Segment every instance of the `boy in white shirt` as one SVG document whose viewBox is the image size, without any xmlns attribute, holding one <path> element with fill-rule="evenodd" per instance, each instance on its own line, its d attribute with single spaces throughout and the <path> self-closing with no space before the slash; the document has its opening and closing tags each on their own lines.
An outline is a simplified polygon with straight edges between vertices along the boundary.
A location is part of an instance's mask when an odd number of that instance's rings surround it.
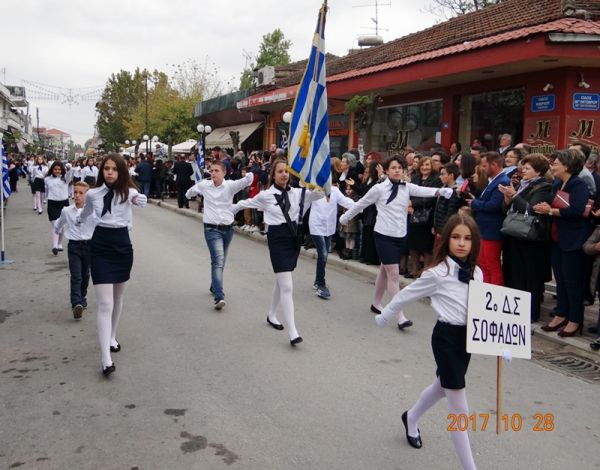
<svg viewBox="0 0 600 470">
<path fill-rule="evenodd" d="M 87 308 L 87 291 L 90 275 L 90 261 L 89 242 L 93 234 L 96 224 L 96 217 L 89 217 L 82 222 L 77 222 L 84 205 L 85 195 L 89 187 L 87 183 L 80 181 L 73 184 L 74 204 L 62 209 L 60 216 L 54 223 L 54 231 L 58 234 L 63 232 L 69 240 L 68 247 L 68 255 L 70 274 L 70 299 L 74 319 L 81 319 L 83 311 Z"/>
</svg>

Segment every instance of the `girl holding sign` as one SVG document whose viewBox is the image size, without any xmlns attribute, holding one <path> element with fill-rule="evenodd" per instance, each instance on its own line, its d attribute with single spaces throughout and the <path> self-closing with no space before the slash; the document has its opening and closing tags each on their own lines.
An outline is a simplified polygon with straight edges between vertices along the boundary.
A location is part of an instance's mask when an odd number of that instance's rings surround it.
<svg viewBox="0 0 600 470">
<path fill-rule="evenodd" d="M 482 271 L 477 265 L 480 243 L 480 233 L 474 220 L 469 215 L 455 214 L 449 218 L 442 232 L 439 246 L 428 269 L 424 271 L 420 278 L 397 293 L 391 301 L 376 318 L 377 324 L 382 327 L 408 305 L 426 297 L 430 297 L 431 305 L 439 316 L 432 335 L 432 348 L 437 367 L 435 380 L 426 388 L 413 406 L 402 414 L 402 421 L 405 427 L 407 441 L 412 447 L 421 448 L 422 442 L 418 424 L 420 417 L 443 397 L 447 397 L 450 413 L 468 415 L 469 411 L 466 397 L 465 378 L 471 355 L 466 352 L 467 310 L 469 283 L 473 279 L 479 282 L 483 281 Z M 475 465 L 471 450 L 467 431 L 458 430 L 451 435 L 454 447 L 463 467 L 467 469 L 474 469 Z"/>
</svg>

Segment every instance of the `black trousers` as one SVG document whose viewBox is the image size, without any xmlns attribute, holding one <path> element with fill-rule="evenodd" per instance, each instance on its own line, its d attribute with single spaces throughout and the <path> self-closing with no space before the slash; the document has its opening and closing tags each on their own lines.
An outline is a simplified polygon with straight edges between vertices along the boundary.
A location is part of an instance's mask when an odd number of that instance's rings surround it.
<svg viewBox="0 0 600 470">
<path fill-rule="evenodd" d="M 177 189 L 177 195 L 178 205 L 179 209 L 184 207 L 189 208 L 189 202 L 185 196 L 185 194 L 189 188 L 190 186 L 189 184 L 183 185 L 178 184 L 176 185 Z"/>
<path fill-rule="evenodd" d="M 70 294 L 71 306 L 73 307 L 79 304 L 87 308 L 87 299 L 86 299 L 90 276 L 90 255 L 88 243 L 79 241 L 69 241 L 68 248 L 68 258 L 70 274 Z"/>
<path fill-rule="evenodd" d="M 584 296 L 584 279 L 585 275 L 584 270 L 584 254 L 582 250 L 568 251 L 562 251 L 557 243 L 553 243 L 552 250 L 552 265 L 557 288 L 557 315 L 561 317 L 565 317 L 570 321 L 576 323 L 583 323 L 584 306 L 583 304 Z"/>
</svg>

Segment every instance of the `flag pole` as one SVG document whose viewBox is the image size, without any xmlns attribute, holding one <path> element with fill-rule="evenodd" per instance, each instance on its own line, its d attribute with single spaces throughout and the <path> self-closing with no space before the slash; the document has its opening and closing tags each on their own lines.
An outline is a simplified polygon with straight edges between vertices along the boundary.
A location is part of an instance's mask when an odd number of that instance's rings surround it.
<svg viewBox="0 0 600 470">
<path fill-rule="evenodd" d="M 5 264 L 11 264 L 13 261 L 6 259 L 5 254 L 5 224 L 4 201 L 4 153 L 2 141 L 3 137 L 3 133 L 0 133 L 0 156 L 1 160 L 0 169 L 0 181 L 2 186 L 0 193 L 0 230 L 1 236 L 0 259 L 0 265 Z"/>
</svg>

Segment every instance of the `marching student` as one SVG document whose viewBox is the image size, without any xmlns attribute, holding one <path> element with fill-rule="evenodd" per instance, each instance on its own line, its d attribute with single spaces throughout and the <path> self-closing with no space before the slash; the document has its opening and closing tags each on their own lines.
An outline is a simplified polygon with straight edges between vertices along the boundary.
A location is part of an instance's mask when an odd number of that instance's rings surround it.
<svg viewBox="0 0 600 470">
<path fill-rule="evenodd" d="M 77 223 L 84 206 L 85 195 L 89 187 L 84 181 L 74 182 L 73 189 L 74 204 L 62 209 L 60 216 L 54 223 L 54 233 L 63 233 L 69 240 L 67 249 L 70 275 L 70 298 L 72 311 L 74 319 L 80 319 L 83 312 L 87 307 L 87 291 L 90 275 L 90 262 L 89 243 L 94 231 L 97 220 L 94 212 L 81 223 Z"/>
<path fill-rule="evenodd" d="M 210 291 L 214 297 L 214 309 L 221 310 L 225 305 L 223 286 L 223 275 L 228 249 L 234 234 L 233 226 L 234 218 L 230 210 L 235 194 L 250 185 L 253 180 L 253 174 L 249 173 L 239 180 L 225 180 L 226 168 L 224 163 L 217 160 L 211 164 L 210 169 L 211 180 L 203 180 L 188 189 L 185 195 L 188 200 L 200 194 L 204 199 L 204 212 L 203 216 L 204 228 L 204 235 L 211 257 L 211 282 Z"/>
<path fill-rule="evenodd" d="M 281 307 L 288 330 L 290 344 L 294 346 L 303 341 L 296 328 L 294 316 L 293 289 L 292 273 L 296 266 L 299 253 L 299 243 L 297 237 L 297 222 L 299 214 L 302 189 L 289 187 L 289 176 L 286 160 L 276 159 L 271 166 L 269 180 L 272 185 L 253 198 L 240 201 L 230 208 L 234 215 L 241 209 L 250 208 L 263 211 L 265 222 L 268 226 L 267 239 L 271 263 L 276 277 L 273 290 L 272 301 L 266 320 L 269 325 L 277 330 L 284 330 L 283 326 L 277 319 L 277 308 Z M 310 203 L 325 196 L 322 192 L 306 190 L 304 210 L 308 210 Z"/>
<path fill-rule="evenodd" d="M 449 199 L 454 191 L 449 188 L 430 188 L 404 182 L 402 178 L 407 165 L 403 157 L 395 155 L 384 162 L 383 167 L 387 176 L 386 180 L 375 185 L 350 209 L 340 217 L 340 223 L 344 224 L 374 203 L 378 211 L 374 228 L 374 238 L 376 247 L 381 263 L 375 286 L 374 300 L 370 308 L 373 313 L 381 313 L 382 301 L 385 291 L 391 299 L 399 290 L 399 266 L 406 244 L 408 206 L 411 196 L 424 197 L 435 197 L 439 195 Z M 405 317 L 402 311 L 398 311 L 398 328 L 402 330 L 413 325 L 413 322 Z"/>
<path fill-rule="evenodd" d="M 98 178 L 99 170 L 96 166 L 96 159 L 93 157 L 89 157 L 87 160 L 86 165 L 82 168 L 80 172 L 80 176 L 84 182 L 86 182 L 90 187 L 94 187 Z"/>
<path fill-rule="evenodd" d="M 60 160 L 55 160 L 51 165 L 47 175 L 44 179 L 45 191 L 47 199 L 48 215 L 51 226 L 52 244 L 52 253 L 56 256 L 59 251 L 63 251 L 62 241 L 63 237 L 63 233 L 56 233 L 54 229 L 54 221 L 59 218 L 63 207 L 69 206 L 69 191 L 68 186 L 71 179 L 71 173 L 66 171 L 66 168 Z"/>
<path fill-rule="evenodd" d="M 79 220 L 84 221 L 94 213 L 98 219 L 90 244 L 91 267 L 91 275 L 95 290 L 97 302 L 97 327 L 102 359 L 103 375 L 107 376 L 115 371 L 115 366 L 111 358 L 111 352 L 120 352 L 121 346 L 116 339 L 117 329 L 122 310 L 126 283 L 129 279 L 133 261 L 133 251 L 128 231 L 132 228 L 132 205 L 146 207 L 147 197 L 139 193 L 131 179 L 125 160 L 121 155 L 113 153 L 105 157 L 100 166 L 98 177 L 97 186 L 87 192 L 83 209 Z"/>
<path fill-rule="evenodd" d="M 405 307 L 423 298 L 430 297 L 432 307 L 438 315 L 438 320 L 434 328 L 431 343 L 437 368 L 435 381 L 422 392 L 414 406 L 402 414 L 402 419 L 406 432 L 407 441 L 412 447 L 422 448 L 422 441 L 418 424 L 422 415 L 445 396 L 448 400 L 449 412 L 458 416 L 462 414 L 468 416 L 469 410 L 466 397 L 465 378 L 471 355 L 466 351 L 466 328 L 469 285 L 470 280 L 483 282 L 482 270 L 477 266 L 480 244 L 480 234 L 476 223 L 469 215 L 455 214 L 449 218 L 442 232 L 438 248 L 430 265 L 417 280 L 397 293 L 391 301 L 376 318 L 377 325 L 383 326 Z M 467 431 L 451 431 L 451 438 L 456 452 L 464 469 L 474 469 L 475 465 Z"/>
<path fill-rule="evenodd" d="M 31 188 L 33 196 L 33 209 L 37 211 L 40 216 L 43 211 L 43 203 L 45 188 L 44 178 L 45 178 L 48 172 L 48 167 L 45 162 L 45 158 L 41 155 L 37 155 L 34 165 L 31 168 L 30 176 L 31 184 Z"/>
</svg>

